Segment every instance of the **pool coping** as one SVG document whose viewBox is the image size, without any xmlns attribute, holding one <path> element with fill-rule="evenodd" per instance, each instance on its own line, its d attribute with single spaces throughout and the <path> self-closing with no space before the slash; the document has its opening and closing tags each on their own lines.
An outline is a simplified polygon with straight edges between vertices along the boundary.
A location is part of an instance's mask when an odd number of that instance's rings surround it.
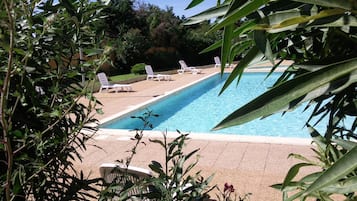
<svg viewBox="0 0 357 201">
<path fill-rule="evenodd" d="M 303 146 L 311 145 L 313 141 L 309 138 L 304 138 L 284 137 L 262 136 L 239 135 L 219 134 L 213 134 L 189 132 L 184 132 L 162 131 L 143 130 L 143 137 L 150 138 L 161 138 L 164 134 L 168 138 L 176 138 L 183 134 L 189 134 L 189 138 L 195 140 L 205 140 L 235 142 L 257 143 L 276 144 L 298 145 Z M 118 140 L 129 140 L 134 138 L 138 131 L 133 130 L 119 129 L 110 129 L 102 128 L 96 133 L 102 136 L 108 136 L 117 137 Z"/>
<path fill-rule="evenodd" d="M 268 136 L 255 136 L 236 134 L 238 135 L 222 134 L 202 133 L 190 132 L 188 136 L 192 139 L 203 140 L 212 140 L 221 141 L 238 142 L 261 143 L 285 144 L 294 145 L 311 145 L 312 141 L 311 138 L 278 137 Z M 145 108 L 149 105 L 168 97 L 173 94 L 177 93 L 186 88 L 192 86 L 201 81 L 207 79 L 220 73 L 219 71 L 214 73 L 210 74 L 173 90 L 168 91 L 161 95 L 130 108 L 123 111 L 100 120 L 100 125 L 108 123 L 119 118 L 124 118 L 133 113 L 137 111 Z M 135 136 L 135 131 L 130 130 L 126 129 L 117 129 L 99 128 L 97 135 L 105 135 L 116 136 L 123 140 L 131 138 Z M 153 131 L 145 130 L 144 133 L 145 133 L 144 137 L 155 138 L 162 137 L 164 131 Z M 271 67 L 262 67 L 258 68 L 247 68 L 244 72 L 269 72 L 271 69 Z M 167 138 L 175 138 L 179 136 L 179 132 L 165 131 Z M 276 69 L 276 72 L 283 72 L 287 67 L 280 67 Z"/>
</svg>

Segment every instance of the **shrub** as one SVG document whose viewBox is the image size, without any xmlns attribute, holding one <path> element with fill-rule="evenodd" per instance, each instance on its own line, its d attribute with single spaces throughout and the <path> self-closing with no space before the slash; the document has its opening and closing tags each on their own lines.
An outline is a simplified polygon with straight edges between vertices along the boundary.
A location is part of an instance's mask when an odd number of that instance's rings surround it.
<svg viewBox="0 0 357 201">
<path fill-rule="evenodd" d="M 131 67 L 131 73 L 136 74 L 145 74 L 145 65 L 147 64 L 143 63 L 138 63 L 134 65 Z"/>
<path fill-rule="evenodd" d="M 209 197 L 208 193 L 214 188 L 208 185 L 213 176 L 211 176 L 206 179 L 201 176 L 199 171 L 195 173 L 192 172 L 198 161 L 188 164 L 186 163 L 197 153 L 199 149 L 196 149 L 188 153 L 184 153 L 183 149 L 188 139 L 188 134 L 181 134 L 170 142 L 168 140 L 165 133 L 163 135 L 163 140 L 154 139 L 150 141 L 159 145 L 165 150 L 165 165 L 153 160 L 149 166 L 152 172 L 156 173 L 153 177 L 149 177 L 143 180 L 134 183 L 130 179 L 120 178 L 115 178 L 119 181 L 124 181 L 124 183 L 112 183 L 107 188 L 102 191 L 100 200 L 110 200 L 113 198 L 119 198 L 122 200 L 137 200 L 140 196 L 140 200 L 146 200 L 145 198 L 152 200 L 156 200 L 160 201 L 165 200 L 177 200 L 184 201 L 195 200 L 199 201 Z M 150 117 L 158 116 L 149 111 L 142 116 L 133 118 L 141 119 L 144 123 L 143 129 L 137 129 L 135 137 L 136 143 L 134 147 L 130 150 L 131 154 L 125 161 L 122 160 L 118 161 L 128 166 L 136 153 L 137 147 L 141 142 L 145 128 L 151 128 L 152 124 L 149 121 Z M 138 194 L 134 195 L 129 195 L 128 192 L 132 189 L 137 189 Z M 145 191 L 149 185 L 150 191 L 145 193 Z M 125 174 L 120 177 L 125 177 Z"/>
<path fill-rule="evenodd" d="M 153 47 L 149 49 L 145 53 L 148 59 L 148 63 L 149 63 L 156 68 L 154 69 L 163 70 L 164 70 L 176 68 L 179 66 L 178 61 L 181 58 L 178 52 L 175 48 L 171 47 Z"/>
<path fill-rule="evenodd" d="M 101 53 L 101 50 L 95 49 L 96 36 L 91 28 L 100 17 L 90 11 L 99 11 L 99 5 L 88 1 L 72 1 L 58 2 L 53 5 L 51 1 L 41 2 L 16 0 L 12 1 L 4 0 L 0 5 L 0 28 L 1 32 L 0 63 L 1 102 L 0 107 L 1 118 L 0 125 L 2 132 L 0 136 L 0 200 L 89 200 L 98 190 L 94 187 L 98 179 L 88 179 L 81 170 L 75 169 L 73 161 L 81 158 L 81 151 L 86 149 L 86 142 L 96 130 L 98 121 L 92 117 L 96 105 L 92 90 L 96 70 L 105 60 L 104 55 L 98 55 L 94 59 L 78 62 L 78 50 L 85 52 Z M 78 101 L 83 97 L 87 98 L 88 102 Z M 92 81 L 80 83 L 81 78 Z M 80 42 L 87 45 L 80 46 Z"/>
</svg>

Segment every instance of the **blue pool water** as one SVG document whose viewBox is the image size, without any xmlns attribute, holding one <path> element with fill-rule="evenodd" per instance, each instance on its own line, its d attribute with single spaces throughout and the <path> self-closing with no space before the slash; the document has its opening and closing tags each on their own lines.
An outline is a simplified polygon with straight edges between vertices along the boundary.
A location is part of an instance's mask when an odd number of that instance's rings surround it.
<svg viewBox="0 0 357 201">
<path fill-rule="evenodd" d="M 153 130 L 164 131 L 174 131 L 178 130 L 182 132 L 226 134 L 241 135 L 270 136 L 308 138 L 309 134 L 304 124 L 311 112 L 308 110 L 303 112 L 304 107 L 300 107 L 293 111 L 282 115 L 281 113 L 273 115 L 261 120 L 258 119 L 248 123 L 241 125 L 216 131 L 211 131 L 211 129 L 232 112 L 241 106 L 253 99 L 268 89 L 280 75 L 280 73 L 275 73 L 266 80 L 266 73 L 245 73 L 242 78 L 238 86 L 232 84 L 220 97 L 218 95 L 228 75 L 224 73 L 224 76 L 216 75 L 186 89 L 176 93 L 152 105 L 141 111 L 131 114 L 126 117 L 106 123 L 101 127 L 113 129 L 141 129 L 143 126 L 142 120 L 130 118 L 130 116 L 142 116 L 144 112 L 152 111 L 160 117 L 152 117 L 149 122 L 153 124 Z M 325 131 L 323 122 L 320 126 L 316 126 L 321 133 Z"/>
</svg>

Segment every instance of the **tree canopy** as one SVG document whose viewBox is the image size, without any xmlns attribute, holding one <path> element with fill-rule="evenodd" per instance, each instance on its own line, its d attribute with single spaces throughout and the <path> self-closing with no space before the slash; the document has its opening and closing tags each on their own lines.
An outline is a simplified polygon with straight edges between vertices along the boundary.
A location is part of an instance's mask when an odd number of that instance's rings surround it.
<svg viewBox="0 0 357 201">
<path fill-rule="evenodd" d="M 199 25 L 183 26 L 184 19 L 174 15 L 172 7 L 164 10 L 154 5 L 138 2 L 131 0 L 112 0 L 107 8 L 103 10 L 103 15 L 108 16 L 104 20 L 105 39 L 103 44 L 111 46 L 112 52 L 111 58 L 112 60 L 112 65 L 102 69 L 108 73 L 117 74 L 121 74 L 130 72 L 130 68 L 137 63 L 145 63 L 150 64 L 156 69 L 175 69 L 179 67 L 178 60 L 183 59 L 192 65 L 201 65 L 213 63 L 213 57 L 220 53 L 215 51 L 204 54 L 199 54 L 201 50 L 208 46 L 221 35 L 218 33 L 206 34 L 210 26 L 207 20 Z"/>
</svg>

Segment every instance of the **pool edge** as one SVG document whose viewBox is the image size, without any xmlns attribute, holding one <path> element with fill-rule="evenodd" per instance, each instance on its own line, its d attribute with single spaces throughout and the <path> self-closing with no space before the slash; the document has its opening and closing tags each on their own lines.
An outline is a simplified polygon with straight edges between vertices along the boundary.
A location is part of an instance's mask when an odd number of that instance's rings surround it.
<svg viewBox="0 0 357 201">
<path fill-rule="evenodd" d="M 233 142 L 246 143 L 256 143 L 277 144 L 296 145 L 303 146 L 307 146 L 312 144 L 312 139 L 308 138 L 279 137 L 265 136 L 236 135 L 222 134 L 193 133 L 192 132 L 188 133 L 184 132 L 180 134 L 189 134 L 189 138 L 193 140 L 219 141 Z M 112 129 L 100 128 L 96 135 L 97 136 L 109 136 L 116 137 L 122 139 L 130 139 L 135 137 L 136 131 L 129 130 L 123 129 Z M 162 138 L 164 133 L 169 138 L 175 138 L 181 135 L 177 132 L 143 130 L 143 137 L 148 138 Z"/>
</svg>

